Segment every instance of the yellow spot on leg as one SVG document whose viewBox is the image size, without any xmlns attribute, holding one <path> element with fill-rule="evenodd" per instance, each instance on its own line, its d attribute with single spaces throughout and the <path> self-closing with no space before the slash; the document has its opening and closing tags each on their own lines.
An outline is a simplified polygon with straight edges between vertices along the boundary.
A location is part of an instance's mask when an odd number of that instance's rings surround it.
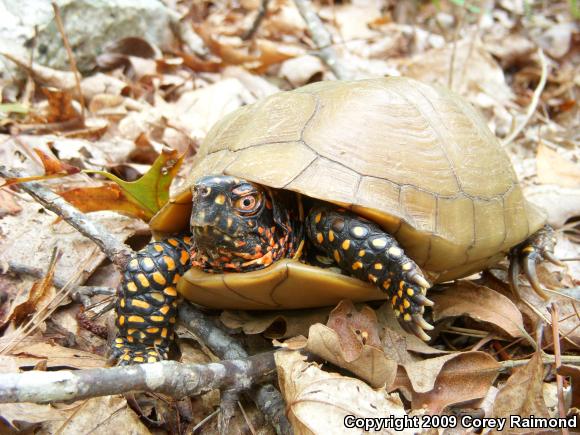
<svg viewBox="0 0 580 435">
<path fill-rule="evenodd" d="M 411 288 L 407 288 L 407 294 L 410 296 L 414 296 L 414 290 Z"/>
<path fill-rule="evenodd" d="M 354 270 L 361 269 L 363 266 L 362 262 L 356 261 L 358 262 L 353 263 L 352 268 Z"/>
<path fill-rule="evenodd" d="M 406 299 L 404 299 L 403 302 L 404 308 L 409 308 L 410 306 L 410 302 Z"/>
<path fill-rule="evenodd" d="M 411 321 L 411 315 L 409 313 L 405 313 L 403 317 L 404 321 Z"/>
<path fill-rule="evenodd" d="M 159 272 L 154 272 L 152 275 L 153 280 L 158 284 L 163 285 L 167 284 L 166 283 L 166 280 L 164 276 Z"/>
<path fill-rule="evenodd" d="M 135 283 L 133 282 L 128 282 L 126 286 L 128 291 L 133 292 L 137 292 L 138 289 Z"/>
<path fill-rule="evenodd" d="M 174 260 L 170 257 L 168 256 L 164 256 L 163 259 L 167 267 L 168 271 L 173 271 L 175 268 L 175 264 Z"/>
<path fill-rule="evenodd" d="M 324 240 L 323 234 L 321 233 L 317 233 L 316 238 L 318 243 L 321 244 Z"/>
<path fill-rule="evenodd" d="M 134 315 L 128 317 L 128 321 L 134 323 L 143 323 L 144 321 L 143 317 Z"/>
<path fill-rule="evenodd" d="M 146 288 L 149 287 L 150 284 L 148 280 L 144 274 L 140 273 L 139 272 L 136 277 L 139 282 L 140 282 L 141 286 Z"/>
<path fill-rule="evenodd" d="M 333 242 L 335 238 L 334 232 L 331 229 L 328 234 L 328 238 L 330 242 Z"/>
<path fill-rule="evenodd" d="M 360 250 L 358 254 L 360 258 L 361 257 L 364 257 L 366 253 L 366 251 L 364 250 Z"/>
<path fill-rule="evenodd" d="M 150 304 L 144 301 L 136 299 L 132 299 L 131 301 L 131 305 L 134 307 L 142 308 L 144 309 L 148 309 L 150 306 Z"/>
<path fill-rule="evenodd" d="M 225 195 L 221 194 L 220 194 L 215 198 L 214 202 L 219 205 L 223 205 L 225 202 Z"/>
<path fill-rule="evenodd" d="M 383 269 L 383 265 L 381 263 L 378 263 L 374 264 L 374 269 L 377 270 L 381 270 Z"/>
<path fill-rule="evenodd" d="M 344 240 L 341 246 L 343 250 L 348 250 L 350 246 L 350 240 L 346 239 L 347 240 Z"/>
<path fill-rule="evenodd" d="M 339 263 L 340 263 L 341 259 L 340 254 L 337 249 L 333 251 L 333 256 L 336 262 Z"/>
<path fill-rule="evenodd" d="M 175 288 L 173 287 L 168 287 L 164 289 L 164 292 L 166 295 L 174 297 L 177 296 L 177 292 Z"/>
<path fill-rule="evenodd" d="M 316 224 L 320 223 L 322 216 L 321 212 L 320 214 L 319 212 L 315 217 L 315 222 Z"/>
</svg>

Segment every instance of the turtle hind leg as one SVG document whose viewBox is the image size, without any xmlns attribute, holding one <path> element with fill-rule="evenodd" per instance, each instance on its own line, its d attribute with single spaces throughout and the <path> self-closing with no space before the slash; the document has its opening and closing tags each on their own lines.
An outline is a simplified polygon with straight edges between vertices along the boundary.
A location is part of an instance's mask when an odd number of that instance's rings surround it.
<svg viewBox="0 0 580 435">
<path fill-rule="evenodd" d="M 404 328 L 426 341 L 430 339 L 425 331 L 434 328 L 423 319 L 425 307 L 434 304 L 426 296 L 426 292 L 430 285 L 422 275 L 419 268 L 414 261 L 407 257 L 395 239 L 376 224 L 348 211 L 330 206 L 313 207 L 306 220 L 306 232 L 311 246 L 334 259 L 342 271 L 347 274 L 372 283 L 382 290 L 386 292 L 396 314 Z"/>
<path fill-rule="evenodd" d="M 190 265 L 189 238 L 171 238 L 160 242 L 152 242 L 143 249 L 133 255 L 124 272 L 122 282 L 118 290 L 118 298 L 116 304 L 116 325 L 119 333 L 113 344 L 110 359 L 122 365 L 151 362 L 167 359 L 169 346 L 172 341 L 177 312 L 177 293 L 175 285 Z"/>
<path fill-rule="evenodd" d="M 520 244 L 514 247 L 510 252 L 510 256 L 509 279 L 512 290 L 516 295 L 520 296 L 518 278 L 522 268 L 526 277 L 534 291 L 546 301 L 549 297 L 543 289 L 536 272 L 536 265 L 541 262 L 546 260 L 558 266 L 564 266 L 566 265 L 554 256 L 554 249 L 556 242 L 553 228 L 548 225 L 546 225 Z"/>
</svg>

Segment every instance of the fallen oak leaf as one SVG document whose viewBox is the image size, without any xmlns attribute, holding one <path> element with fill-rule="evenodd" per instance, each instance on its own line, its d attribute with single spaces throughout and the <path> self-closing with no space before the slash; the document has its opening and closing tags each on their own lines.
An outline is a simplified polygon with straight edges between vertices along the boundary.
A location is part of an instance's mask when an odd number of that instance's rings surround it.
<svg viewBox="0 0 580 435">
<path fill-rule="evenodd" d="M 340 346 L 346 362 L 352 362 L 360 356 L 364 345 L 374 346 L 380 348 L 377 317 L 374 311 L 369 307 L 365 305 L 359 312 L 350 300 L 342 300 L 331 312 L 328 319 L 327 326 L 337 332 L 340 342 Z"/>
<path fill-rule="evenodd" d="M 437 321 L 450 317 L 466 316 L 475 320 L 491 324 L 499 328 L 511 337 L 522 337 L 524 329 L 522 314 L 515 304 L 505 296 L 485 286 L 479 285 L 466 280 L 461 280 L 443 287 L 443 291 L 430 293 L 430 297 L 435 303 L 433 310 L 433 319 Z"/>
<path fill-rule="evenodd" d="M 542 418 L 550 417 L 549 412 L 543 397 L 543 388 L 544 368 L 541 353 L 537 351 L 525 366 L 515 370 L 500 390 L 495 401 L 492 413 L 492 417 L 509 419 L 512 415 L 518 415 L 522 417 L 527 417 L 532 416 Z M 529 429 L 521 429 L 511 428 L 511 433 L 529 433 Z"/>
<path fill-rule="evenodd" d="M 141 219 L 147 222 L 153 215 L 153 213 L 149 213 L 133 201 L 125 193 L 118 185 L 111 183 L 100 186 L 94 187 L 84 187 L 72 189 L 59 193 L 65 200 L 83 212 L 89 212 L 105 210 L 109 210 L 136 217 Z"/>
<path fill-rule="evenodd" d="M 75 174 L 80 172 L 80 169 L 76 167 L 49 156 L 38 148 L 33 148 L 34 151 L 40 159 L 45 171 L 44 175 L 13 178 L 8 178 L 4 179 L 4 183 L 0 187 L 5 187 L 17 184 L 31 181 L 44 180 L 62 177 Z"/>
<path fill-rule="evenodd" d="M 275 353 L 275 358 L 281 391 L 287 404 L 287 413 L 296 434 L 349 434 L 353 431 L 344 426 L 345 417 L 352 415 L 359 417 L 391 417 L 395 419 L 403 419 L 407 416 L 400 398 L 395 394 L 388 394 L 383 390 L 375 390 L 360 380 L 324 371 L 316 364 L 305 361 L 306 357 L 295 351 L 282 350 Z M 379 433 L 396 433 L 411 434 L 415 432 L 411 429 L 404 429 L 398 433 L 394 428 L 387 428 Z"/>
<path fill-rule="evenodd" d="M 471 351 L 437 357 L 421 361 L 409 363 L 399 368 L 396 378 L 390 390 L 399 388 L 412 404 L 413 409 L 425 408 L 431 415 L 441 413 L 447 406 L 485 397 L 492 384 L 498 376 L 500 365 L 496 360 L 486 353 L 477 351 Z"/>
<path fill-rule="evenodd" d="M 131 182 L 124 181 L 106 171 L 84 171 L 90 173 L 98 173 L 114 181 L 116 185 L 111 184 L 95 188 L 80 188 L 62 192 L 59 194 L 83 211 L 112 210 L 118 211 L 132 215 L 147 221 L 169 200 L 169 188 L 185 156 L 178 156 L 178 151 L 167 148 L 164 148 L 149 170 L 138 180 Z"/>
<path fill-rule="evenodd" d="M 372 386 L 376 388 L 385 386 L 389 387 L 394 380 L 397 372 L 397 363 L 386 357 L 383 351 L 379 347 L 363 344 L 362 343 L 357 355 L 353 360 L 352 353 L 348 357 L 345 353 L 343 339 L 336 331 L 322 324 L 314 324 L 310 328 L 306 347 L 308 351 L 330 362 L 338 367 L 344 368 L 367 382 Z"/>
</svg>

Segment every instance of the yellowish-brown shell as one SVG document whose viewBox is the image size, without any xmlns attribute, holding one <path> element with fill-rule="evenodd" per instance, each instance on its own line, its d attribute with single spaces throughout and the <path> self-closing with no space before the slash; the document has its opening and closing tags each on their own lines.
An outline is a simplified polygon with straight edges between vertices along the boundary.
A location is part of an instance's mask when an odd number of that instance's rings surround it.
<svg viewBox="0 0 580 435">
<path fill-rule="evenodd" d="M 192 171 L 191 181 L 208 174 L 229 174 L 275 188 L 291 190 L 308 196 L 342 205 L 376 222 L 393 235 L 433 282 L 440 282 L 468 275 L 495 263 L 512 247 L 540 228 L 544 221 L 544 215 L 524 198 L 508 156 L 478 113 L 460 97 L 448 91 L 405 78 L 382 78 L 359 81 L 328 81 L 273 95 L 230 114 L 213 127 L 199 150 L 200 162 Z M 159 233 L 175 232 L 188 227 L 191 193 L 185 188 L 152 221 L 152 229 Z M 250 273 L 242 278 L 246 281 L 253 279 Z M 185 280 L 184 286 L 191 288 L 191 280 Z"/>
</svg>

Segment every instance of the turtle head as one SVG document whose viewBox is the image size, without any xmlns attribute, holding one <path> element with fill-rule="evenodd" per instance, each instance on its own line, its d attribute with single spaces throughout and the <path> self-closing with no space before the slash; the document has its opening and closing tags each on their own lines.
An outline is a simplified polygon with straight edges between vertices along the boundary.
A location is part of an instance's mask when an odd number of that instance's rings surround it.
<svg viewBox="0 0 580 435">
<path fill-rule="evenodd" d="M 193 257 L 194 262 L 205 270 L 210 272 L 252 270 L 266 266 L 279 256 L 285 236 L 290 225 L 289 221 L 281 222 L 280 204 L 276 204 L 270 191 L 266 188 L 254 183 L 229 176 L 218 175 L 203 177 L 197 180 L 192 187 L 193 206 L 190 222 L 194 248 Z"/>
</svg>

